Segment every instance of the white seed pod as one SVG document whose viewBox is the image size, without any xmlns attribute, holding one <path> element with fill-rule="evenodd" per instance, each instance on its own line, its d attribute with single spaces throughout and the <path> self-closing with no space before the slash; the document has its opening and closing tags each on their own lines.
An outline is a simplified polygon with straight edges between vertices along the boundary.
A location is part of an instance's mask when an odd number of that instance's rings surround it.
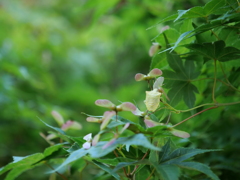
<svg viewBox="0 0 240 180">
<path fill-rule="evenodd" d="M 159 77 L 159 79 L 158 77 L 154 83 L 153 88 L 154 89 L 158 89 L 162 87 L 164 81 L 164 77 Z"/>
<path fill-rule="evenodd" d="M 144 102 L 146 106 L 148 111 L 150 111 L 154 112 L 159 106 L 160 102 L 160 98 L 162 93 L 158 92 L 158 91 L 159 90 L 155 89 L 151 91 L 146 91 L 146 100 Z"/>
</svg>

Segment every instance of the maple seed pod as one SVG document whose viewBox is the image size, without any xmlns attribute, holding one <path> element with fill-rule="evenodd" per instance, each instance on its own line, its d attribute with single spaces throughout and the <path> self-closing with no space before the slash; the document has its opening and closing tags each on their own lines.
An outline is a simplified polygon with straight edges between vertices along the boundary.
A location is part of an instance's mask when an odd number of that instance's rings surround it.
<svg viewBox="0 0 240 180">
<path fill-rule="evenodd" d="M 60 126 L 64 124 L 64 120 L 60 113 L 56 112 L 58 111 L 53 110 L 51 113 L 53 117 Z"/>
<path fill-rule="evenodd" d="M 159 107 L 161 94 L 157 89 L 155 89 L 151 91 L 146 91 L 146 100 L 144 102 L 146 106 L 148 111 L 152 111 L 153 112 Z"/>
<path fill-rule="evenodd" d="M 121 105 L 117 106 L 120 110 L 121 111 L 136 111 L 136 109 L 137 109 L 135 105 L 129 102 L 123 102 Z"/>
<path fill-rule="evenodd" d="M 102 121 L 102 123 L 100 127 L 101 130 L 105 129 L 107 125 L 108 125 L 111 120 L 111 119 L 115 114 L 116 116 L 116 112 L 114 111 L 106 111 L 103 116 Z"/>
<path fill-rule="evenodd" d="M 110 101 L 106 99 L 99 99 L 95 101 L 95 104 L 98 106 L 104 107 L 112 109 L 116 108 L 115 107 L 115 105 Z"/>
<path fill-rule="evenodd" d="M 145 80 L 145 76 L 146 77 L 144 74 L 138 73 L 135 75 L 135 79 L 136 81 L 140 81 Z"/>
<path fill-rule="evenodd" d="M 87 117 L 86 121 L 89 122 L 97 123 L 101 123 L 102 121 L 102 119 L 100 119 L 93 117 Z"/>
<path fill-rule="evenodd" d="M 154 69 L 153 69 L 148 73 L 148 77 L 149 76 L 153 78 L 157 77 L 162 75 L 162 71 L 160 69 L 156 68 Z"/>
<path fill-rule="evenodd" d="M 161 48 L 159 44 L 160 43 L 152 43 L 152 45 L 149 50 L 149 55 L 150 57 L 154 56 L 154 54 Z"/>
<path fill-rule="evenodd" d="M 165 124 L 161 123 L 151 120 L 149 116 L 145 116 L 144 121 L 145 124 L 147 128 L 158 126 L 163 125 Z"/>
</svg>

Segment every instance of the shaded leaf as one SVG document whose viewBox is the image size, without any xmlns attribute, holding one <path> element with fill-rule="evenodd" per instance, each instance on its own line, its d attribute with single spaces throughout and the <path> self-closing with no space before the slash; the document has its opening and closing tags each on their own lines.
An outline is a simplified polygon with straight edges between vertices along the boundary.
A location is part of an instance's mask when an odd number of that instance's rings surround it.
<svg viewBox="0 0 240 180">
<path fill-rule="evenodd" d="M 5 166 L 0 169 L 0 174 L 2 174 L 7 171 L 13 168 L 23 167 L 31 167 L 29 166 L 39 161 L 44 158 L 44 155 L 41 153 L 35 153 L 37 154 L 33 154 L 25 157 L 19 158 L 21 157 L 16 158 L 15 156 L 14 161 L 15 162 L 9 163 L 9 164 Z M 22 168 L 24 169 L 26 168 Z"/>
<path fill-rule="evenodd" d="M 156 172 L 157 172 L 159 177 L 161 178 L 159 179 L 168 180 L 178 180 L 178 179 L 180 175 L 180 171 L 178 167 L 174 165 L 158 165 L 154 164 L 155 169 L 156 167 Z"/>
<path fill-rule="evenodd" d="M 214 180 L 219 180 L 219 178 L 213 173 L 209 167 L 209 166 L 206 165 L 201 163 L 196 162 L 192 162 L 192 161 L 190 162 L 184 162 L 176 163 L 177 166 L 188 169 L 193 170 L 195 170 L 205 174 L 209 177 Z"/>
<path fill-rule="evenodd" d="M 56 168 L 55 170 L 51 171 L 52 173 L 55 172 L 64 167 L 70 163 L 71 163 L 81 158 L 87 154 L 87 150 L 86 150 L 82 148 L 82 149 L 77 150 L 72 152 L 61 165 Z"/>
<path fill-rule="evenodd" d="M 116 166 L 119 162 L 120 161 L 116 158 L 112 159 L 104 159 L 96 158 L 95 160 L 99 162 L 107 164 L 112 166 Z"/>
<path fill-rule="evenodd" d="M 33 168 L 36 166 L 40 165 L 38 164 L 34 164 L 36 165 L 27 165 L 18 167 L 11 170 L 7 175 L 5 179 L 6 180 L 13 180 L 18 177 L 18 176 L 24 172 Z"/>
<path fill-rule="evenodd" d="M 212 0 L 208 2 L 204 7 L 205 14 L 208 16 L 208 15 L 212 14 L 216 11 L 220 9 L 219 8 L 223 7 L 225 4 L 225 0 Z"/>
<path fill-rule="evenodd" d="M 193 53 L 200 54 L 205 57 L 209 59 L 212 59 L 221 61 L 225 62 L 223 61 L 235 60 L 240 58 L 240 50 L 234 47 L 225 47 L 225 45 L 224 41 L 220 40 L 221 41 L 216 41 L 212 43 L 195 44 L 191 44 L 185 45 L 185 47 L 191 49 Z"/>
<path fill-rule="evenodd" d="M 142 160 L 138 161 L 129 159 L 130 162 L 120 162 L 114 169 L 114 171 L 117 171 L 122 168 L 128 166 L 133 165 L 148 164 L 152 164 L 147 160 Z"/>
<path fill-rule="evenodd" d="M 115 179 L 120 180 L 120 176 L 109 167 L 107 165 L 94 160 L 92 162 L 100 168 L 113 176 Z"/>
<path fill-rule="evenodd" d="M 160 163 L 163 164 L 173 164 L 178 163 L 182 161 L 186 160 L 198 154 L 201 154 L 207 152 L 218 151 L 220 150 L 215 150 L 211 149 L 207 150 L 198 149 L 188 148 L 179 148 L 177 149 L 172 152 L 167 156 L 164 157 Z"/>
</svg>

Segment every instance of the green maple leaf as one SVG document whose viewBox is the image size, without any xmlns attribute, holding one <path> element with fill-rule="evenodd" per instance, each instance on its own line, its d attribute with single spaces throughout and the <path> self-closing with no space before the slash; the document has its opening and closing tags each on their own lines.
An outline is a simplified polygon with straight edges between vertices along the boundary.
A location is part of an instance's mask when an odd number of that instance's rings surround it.
<svg viewBox="0 0 240 180">
<path fill-rule="evenodd" d="M 173 106 L 177 105 L 182 99 L 183 99 L 185 103 L 189 108 L 193 107 L 196 100 L 196 98 L 195 93 L 199 93 L 197 88 L 191 81 L 196 78 L 197 78 L 200 73 L 197 69 L 196 71 L 195 65 L 193 61 L 187 61 L 187 59 L 184 63 L 183 61 L 178 54 L 173 51 L 171 52 L 166 52 L 167 60 L 169 65 L 172 70 L 163 70 L 163 74 L 166 80 L 165 83 L 165 87 L 170 89 L 168 93 L 168 97 L 170 98 L 170 104 Z M 167 46 L 169 46 L 167 37 L 164 35 Z"/>
</svg>

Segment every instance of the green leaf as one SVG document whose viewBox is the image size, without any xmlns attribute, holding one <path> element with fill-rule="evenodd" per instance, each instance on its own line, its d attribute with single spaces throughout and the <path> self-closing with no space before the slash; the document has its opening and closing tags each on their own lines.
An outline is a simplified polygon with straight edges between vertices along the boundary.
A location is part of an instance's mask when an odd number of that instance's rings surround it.
<svg viewBox="0 0 240 180">
<path fill-rule="evenodd" d="M 55 127 L 52 126 L 48 124 L 39 118 L 37 118 L 41 121 L 47 126 L 51 128 L 64 135 L 66 135 L 66 134 L 62 129 Z"/>
<path fill-rule="evenodd" d="M 168 180 L 178 180 L 180 175 L 180 171 L 178 167 L 174 165 L 158 165 L 154 164 L 154 168 L 155 167 L 159 177 L 161 178 L 159 179 Z"/>
<path fill-rule="evenodd" d="M 170 153 L 176 149 L 176 146 L 170 138 L 169 138 L 165 145 L 163 146 L 161 151 L 159 153 L 159 158 L 158 163 L 165 160 L 165 158 L 169 156 Z"/>
<path fill-rule="evenodd" d="M 107 165 L 94 160 L 92 162 L 100 168 L 105 171 L 112 175 L 115 179 L 120 180 L 120 176 L 109 167 Z"/>
<path fill-rule="evenodd" d="M 185 45 L 185 47 L 191 49 L 193 53 L 200 54 L 205 57 L 209 59 L 218 60 L 224 62 L 224 61 L 235 60 L 240 58 L 240 50 L 234 47 L 225 47 L 225 45 L 224 41 L 220 40 L 221 41 L 216 41 L 212 43 L 195 44 L 191 44 Z"/>
<path fill-rule="evenodd" d="M 192 18 L 205 17 L 206 15 L 206 14 L 203 7 L 197 6 L 190 9 L 186 10 L 178 10 L 178 16 L 174 21 L 174 22 L 182 18 Z"/>
<path fill-rule="evenodd" d="M 191 80 L 196 78 L 198 74 L 198 71 L 194 72 L 192 70 L 190 71 L 188 67 L 191 66 L 189 62 L 191 61 L 188 61 L 184 66 L 180 66 L 183 67 L 184 71 L 182 72 L 177 73 L 172 71 L 167 70 L 163 70 L 163 73 L 165 77 L 165 87 L 167 88 L 171 88 L 168 93 L 168 97 L 170 98 L 170 104 L 173 106 L 177 105 L 183 98 L 184 100 L 184 101 L 189 108 L 193 107 L 195 103 L 196 98 L 194 93 L 198 93 L 197 87 L 191 83 Z M 194 62 L 190 63 L 194 65 Z M 194 71 L 195 69 L 195 65 L 193 69 Z"/>
<path fill-rule="evenodd" d="M 142 179 L 146 179 L 150 176 L 150 172 L 148 166 L 142 165 L 140 165 L 137 170 L 135 174 L 135 179 L 138 180 Z"/>
<path fill-rule="evenodd" d="M 203 7 L 197 6 L 187 10 L 178 10 L 178 16 L 175 20 L 174 22 L 182 18 L 195 18 L 206 17 L 212 14 L 220 8 L 225 5 L 225 0 L 213 0 L 209 2 Z"/>
<path fill-rule="evenodd" d="M 190 108 L 190 107 L 194 107 L 195 101 L 196 101 L 196 97 L 194 93 L 194 92 L 197 93 L 198 93 L 198 90 L 196 86 L 190 83 L 187 83 L 184 88 L 183 97 L 183 99 L 186 105 Z"/>
<path fill-rule="evenodd" d="M 219 39 L 223 40 L 225 43 L 225 44 L 230 46 L 234 44 L 234 42 L 238 40 L 238 33 L 237 29 L 233 28 L 225 28 L 221 29 L 221 30 L 218 35 Z"/>
<path fill-rule="evenodd" d="M 58 151 L 61 147 L 62 149 L 62 146 L 66 143 L 59 143 L 61 144 L 57 144 L 49 147 L 44 150 L 43 155 L 46 157 L 52 154 L 52 153 Z"/>
<path fill-rule="evenodd" d="M 170 28 L 164 31 L 164 32 L 159 34 L 158 36 L 153 39 L 160 44 L 163 49 L 167 48 L 167 44 L 166 46 L 164 35 L 168 38 L 168 43 L 171 44 L 175 43 L 180 35 L 180 34 L 177 30 L 173 28 Z"/>
<path fill-rule="evenodd" d="M 211 149 L 207 150 L 198 149 L 188 148 L 179 148 L 175 150 L 169 154 L 164 156 L 162 159 L 161 164 L 173 164 L 181 162 L 190 158 L 198 154 L 201 154 L 207 152 L 218 151 L 220 150 L 215 150 Z"/>
<path fill-rule="evenodd" d="M 56 170 L 51 171 L 52 173 L 55 172 L 64 167 L 70 163 L 71 163 L 83 157 L 84 156 L 88 153 L 88 151 L 84 149 L 80 149 L 78 150 L 77 150 L 71 153 L 62 164 L 55 169 Z"/>
<path fill-rule="evenodd" d="M 33 154 L 25 157 L 14 157 L 14 161 L 5 166 L 0 169 L 0 174 L 2 174 L 7 171 L 13 168 L 16 168 L 22 166 L 28 166 L 37 162 L 43 158 L 45 156 L 41 153 L 35 153 L 37 154 Z"/>
<path fill-rule="evenodd" d="M 240 67 L 235 70 L 232 70 L 230 73 L 229 78 L 228 78 L 231 84 L 233 84 L 233 85 L 238 87 L 239 86 L 240 78 Z"/>
<path fill-rule="evenodd" d="M 88 151 L 89 154 L 94 158 L 99 158 L 104 156 L 111 152 L 119 145 L 126 145 L 126 149 L 128 150 L 131 145 L 136 145 L 141 146 L 146 148 L 155 150 L 159 151 L 161 149 L 157 147 L 156 147 L 150 143 L 146 136 L 145 136 L 142 134 L 137 134 L 132 136 L 126 137 L 121 137 L 113 141 L 109 146 L 105 147 L 104 146 L 110 142 L 103 141 L 99 142 L 98 142 L 96 146 L 92 146 Z"/>
<path fill-rule="evenodd" d="M 95 160 L 99 162 L 107 164 L 111 166 L 116 166 L 119 162 L 118 158 L 110 159 L 104 159 L 96 158 Z"/>
<path fill-rule="evenodd" d="M 82 137 L 78 137 L 66 136 L 67 137 L 70 139 L 71 139 L 75 142 L 79 144 L 78 145 L 81 147 L 83 144 L 83 143 L 87 142 L 83 139 L 83 135 Z"/>
<path fill-rule="evenodd" d="M 195 170 L 205 174 L 209 177 L 214 180 L 219 180 L 219 178 L 213 173 L 209 167 L 209 166 L 206 165 L 201 163 L 196 162 L 192 162 L 193 161 L 189 162 L 184 162 L 176 163 L 175 165 L 179 166 L 180 167 L 192 170 Z"/>
<path fill-rule="evenodd" d="M 175 14 L 171 15 L 165 18 L 160 21 L 155 25 L 148 28 L 146 29 L 148 30 L 155 27 L 159 24 L 163 23 L 164 22 L 170 21 L 176 19 L 178 16 L 178 14 Z"/>
<path fill-rule="evenodd" d="M 212 0 L 208 2 L 204 7 L 205 14 L 208 16 L 208 15 L 212 14 L 216 11 L 220 9 L 219 8 L 223 7 L 225 4 L 225 0 Z"/>
<path fill-rule="evenodd" d="M 46 148 L 43 154 L 41 153 L 39 153 L 24 157 L 13 157 L 14 159 L 13 163 L 8 164 L 8 165 L 1 169 L 2 170 L 3 170 L 0 174 L 6 171 L 7 170 L 12 169 L 8 174 L 5 180 L 12 180 L 14 179 L 24 172 L 33 168 L 36 166 L 40 165 L 40 162 L 51 155 L 55 152 L 62 148 L 63 144 L 56 144 L 56 145 Z"/>
<path fill-rule="evenodd" d="M 114 171 L 117 171 L 122 168 L 127 166 L 134 165 L 142 165 L 145 164 L 143 165 L 149 164 L 147 165 L 152 165 L 152 164 L 149 160 L 145 160 L 147 159 L 137 161 L 132 159 L 126 159 L 130 162 L 122 162 L 118 163 L 118 164 L 114 169 Z"/>
<path fill-rule="evenodd" d="M 114 144 L 121 144 L 126 145 L 126 149 L 127 149 L 132 145 L 136 145 L 140 146 L 154 150 L 160 151 L 159 150 L 161 149 L 157 147 L 156 147 L 150 143 L 146 136 L 143 134 L 137 134 L 132 136 L 126 137 L 124 137 L 118 138 Z"/>
<path fill-rule="evenodd" d="M 36 165 L 27 165 L 18 167 L 11 170 L 7 175 L 5 179 L 6 180 L 13 180 L 18 177 L 18 176 L 24 172 L 33 168 L 36 166 L 40 165 L 38 164 L 34 164 Z"/>
<path fill-rule="evenodd" d="M 166 53 L 160 53 L 162 54 L 156 53 L 153 57 L 151 61 L 150 69 L 159 68 L 159 67 L 163 67 L 167 66 L 166 55 Z"/>
</svg>

